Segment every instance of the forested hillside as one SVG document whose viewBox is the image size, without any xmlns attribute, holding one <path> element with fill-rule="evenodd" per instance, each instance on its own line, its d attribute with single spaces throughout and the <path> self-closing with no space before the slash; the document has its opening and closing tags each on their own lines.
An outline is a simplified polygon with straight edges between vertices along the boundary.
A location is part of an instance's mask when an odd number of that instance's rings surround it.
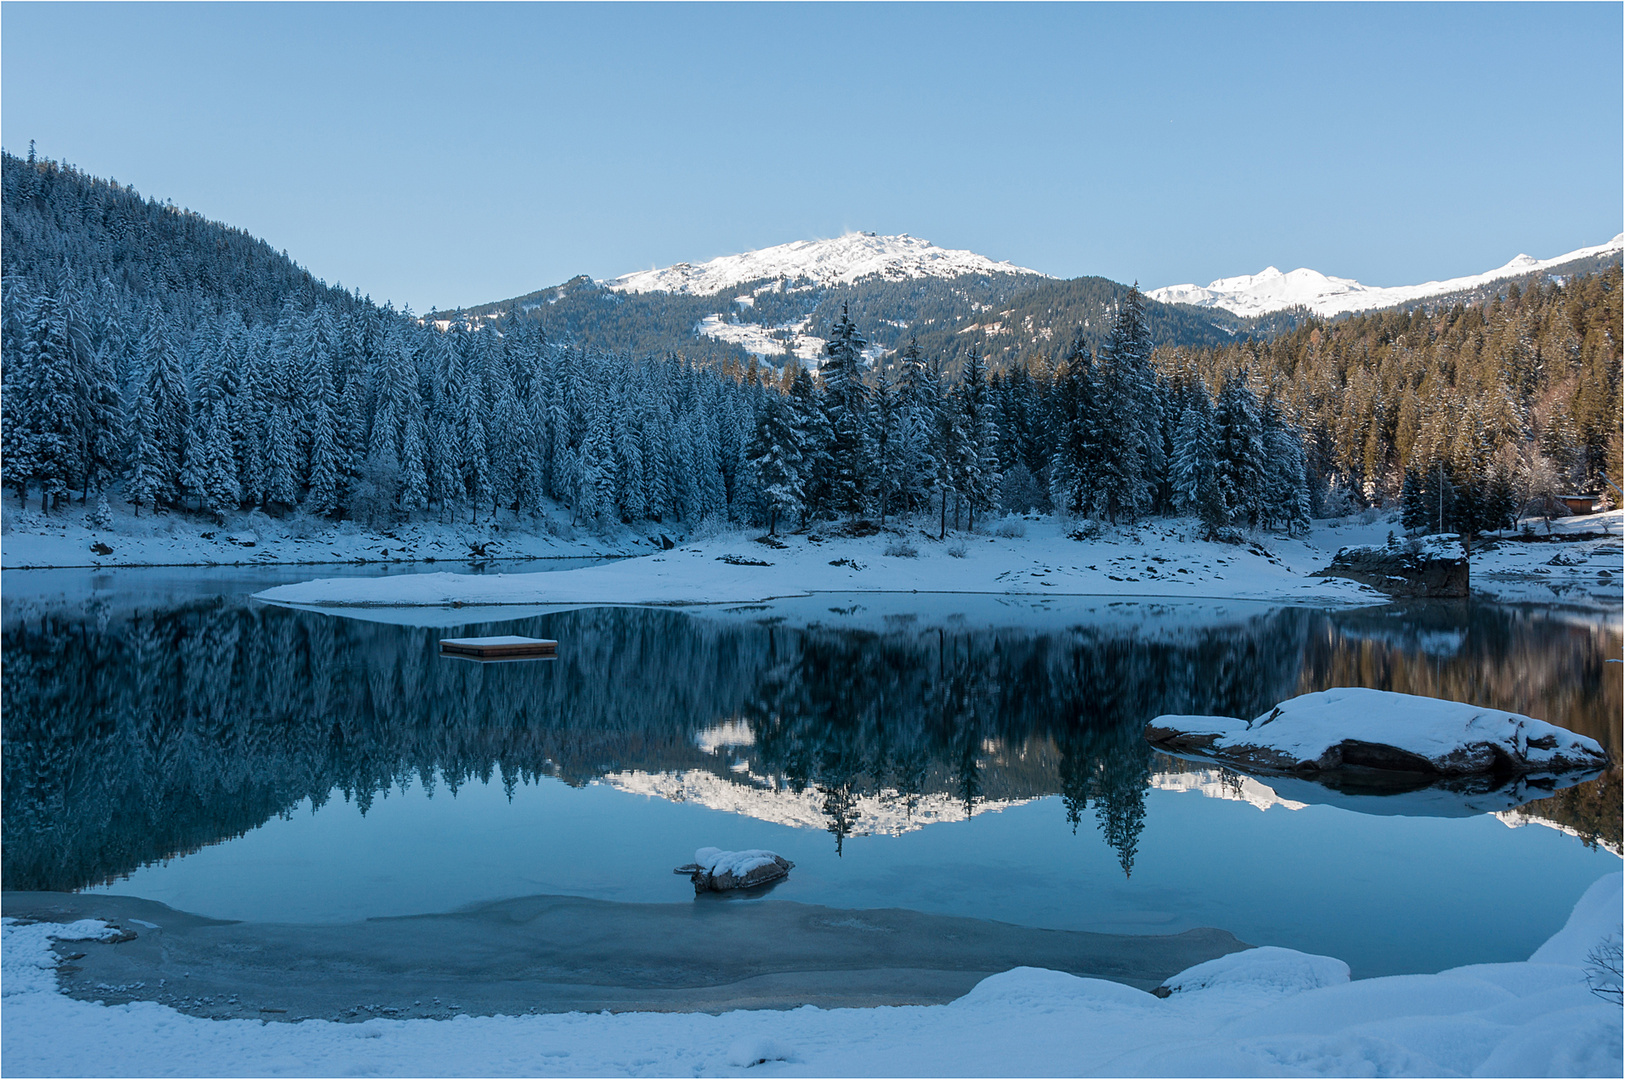
<svg viewBox="0 0 1625 1080">
<path fill-rule="evenodd" d="M 560 504 L 579 522 L 658 520 L 758 523 L 934 511 L 942 528 L 1001 511 L 1050 507 L 1117 520 L 1202 506 L 1211 525 L 1302 525 L 1308 504 L 1300 436 L 1288 417 L 1237 379 L 1225 386 L 1215 414 L 1206 396 L 1157 376 L 1151 366 L 1152 328 L 1136 290 L 1124 296 L 1097 355 L 1080 326 L 1060 365 L 993 379 L 974 348 L 956 376 L 915 342 L 887 372 L 866 367 L 864 334 L 844 312 L 833 323 L 820 376 L 799 367 L 775 384 L 753 362 L 705 366 L 684 355 L 629 356 L 558 346 L 535 319 L 418 321 L 322 285 L 240 233 L 54 164 L 4 158 L 4 216 L 18 226 L 4 253 L 4 485 L 48 510 L 89 503 L 92 521 L 106 521 L 105 499 L 120 498 L 140 509 L 222 516 L 246 508 L 370 522 L 505 514 L 522 521 Z M 140 230 L 107 224 L 143 220 Z"/>
<path fill-rule="evenodd" d="M 1120 521 L 1153 514 L 1194 513 L 1216 534 L 1233 527 L 1298 529 L 1322 506 L 1451 494 L 1450 526 L 1469 532 L 1500 526 L 1529 494 L 1600 487 L 1600 469 L 1620 459 L 1620 270 L 1513 293 L 1488 305 L 1304 323 L 1276 339 L 1202 348 L 1169 345 L 1170 324 L 1137 293 L 1094 278 L 1030 288 L 986 278 L 992 304 L 970 303 L 954 317 L 1055 325 L 1080 305 L 1106 313 L 1012 349 L 998 366 L 965 334 L 912 333 L 877 366 L 871 337 L 903 332 L 860 306 L 810 317 L 825 345 L 819 373 L 694 352 L 630 354 L 571 346 L 550 335 L 546 318 L 419 320 L 325 285 L 245 234 L 56 164 L 4 157 L 3 484 L 50 511 L 84 503 L 93 522 L 107 521 L 106 501 L 217 520 L 242 509 L 368 522 L 500 518 L 537 528 L 550 508 L 584 524 L 649 520 L 803 526 L 832 517 L 931 515 L 940 531 L 1004 512 L 1047 510 Z M 583 281 L 562 291 L 607 309 L 697 302 L 671 293 L 626 296 Z M 757 299 L 767 311 L 803 302 L 769 290 Z M 918 282 L 890 282 L 899 303 Z"/>
<path fill-rule="evenodd" d="M 1596 492 L 1618 500 L 1621 468 L 1621 269 L 1617 263 L 1597 273 L 1520 288 L 1514 283 L 1485 302 L 1372 313 L 1337 321 L 1311 319 L 1272 340 L 1246 340 L 1217 350 L 1161 349 L 1155 359 L 1159 369 L 1176 379 L 1199 376 L 1214 384 L 1239 372 L 1282 403 L 1308 430 L 1311 468 L 1332 489 L 1372 504 L 1404 498 L 1438 500 L 1438 484 L 1474 503 L 1527 500 L 1570 492 Z"/>
<path fill-rule="evenodd" d="M 1101 347 L 1130 287 L 1095 276 L 1061 281 L 1036 274 L 988 273 L 954 277 L 878 278 L 828 285 L 785 279 L 747 282 L 710 295 L 669 292 L 622 293 L 583 276 L 554 288 L 437 317 L 484 319 L 499 317 L 536 320 L 551 339 L 603 350 L 647 352 L 670 351 L 742 362 L 748 350 L 712 332 L 710 337 L 696 329 L 710 316 L 724 323 L 758 328 L 765 347 L 755 351 L 765 362 L 782 366 L 785 346 L 800 335 L 822 336 L 846 309 L 884 361 L 892 364 L 911 339 L 955 376 L 973 349 L 991 369 L 1000 369 L 1038 357 L 1060 360 L 1080 330 L 1088 347 Z M 1142 301 L 1147 321 L 1156 340 L 1195 346 L 1226 343 L 1247 322 L 1224 311 Z"/>
</svg>

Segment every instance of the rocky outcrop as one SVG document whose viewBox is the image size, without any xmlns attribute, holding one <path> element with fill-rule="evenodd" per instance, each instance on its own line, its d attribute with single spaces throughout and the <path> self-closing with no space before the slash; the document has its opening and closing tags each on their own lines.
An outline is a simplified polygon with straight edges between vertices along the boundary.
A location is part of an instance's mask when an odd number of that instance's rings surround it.
<svg viewBox="0 0 1625 1080">
<path fill-rule="evenodd" d="M 1380 545 L 1344 547 L 1337 552 L 1330 566 L 1312 576 L 1345 578 L 1364 584 L 1395 598 L 1462 598 L 1468 596 L 1469 568 L 1466 553 L 1454 536 L 1430 536 L 1419 539 Z"/>
<path fill-rule="evenodd" d="M 1250 771 L 1308 774 L 1344 770 L 1450 777 L 1490 774 L 1519 775 L 1605 769 L 1610 759 L 1598 742 L 1549 723 L 1521 715 L 1462 703 L 1361 688 L 1340 688 L 1293 698 L 1252 720 L 1212 716 L 1160 716 L 1145 726 L 1145 739 L 1166 751 L 1210 758 Z"/>
<path fill-rule="evenodd" d="M 675 869 L 674 873 L 689 874 L 697 895 L 710 891 L 725 891 L 750 888 L 771 883 L 786 877 L 795 864 L 772 852 L 757 849 L 735 852 L 729 852 L 714 848 L 702 848 L 696 852 L 695 862 Z"/>
</svg>

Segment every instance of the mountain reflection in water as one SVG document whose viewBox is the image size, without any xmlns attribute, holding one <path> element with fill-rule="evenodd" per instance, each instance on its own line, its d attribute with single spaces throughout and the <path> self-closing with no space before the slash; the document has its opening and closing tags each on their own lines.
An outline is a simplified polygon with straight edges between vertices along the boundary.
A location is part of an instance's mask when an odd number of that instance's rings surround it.
<svg viewBox="0 0 1625 1080">
<path fill-rule="evenodd" d="M 778 625 L 773 616 L 699 617 L 670 609 L 588 608 L 457 630 L 557 638 L 561 656 L 549 664 L 482 665 L 439 658 L 436 644 L 448 631 L 362 622 L 220 598 L 152 611 L 66 604 L 5 623 L 3 865 L 7 889 L 72 889 L 113 880 L 146 864 L 240 835 L 308 800 L 320 807 L 338 792 L 362 811 L 392 787 L 501 783 L 507 791 L 545 776 L 680 797 L 702 788 L 740 812 L 778 798 L 780 818 L 827 828 L 837 848 L 853 833 L 891 832 L 972 814 L 987 806 L 1057 794 L 1072 829 L 1094 828 L 1131 873 L 1150 785 L 1195 768 L 1152 753 L 1139 734 L 1145 721 L 1161 713 L 1255 714 L 1296 693 L 1353 684 L 1480 702 L 1553 720 L 1599 739 L 1619 761 L 1621 702 L 1618 629 L 1488 605 L 1424 604 L 1336 612 L 1262 608 L 1219 621 L 1185 618 L 1179 605 L 1159 604 L 1151 623 L 1105 619 L 1040 630 L 901 618 L 865 629 Z M 1621 827 L 1618 770 L 1518 811 L 1618 849 Z M 1240 793 L 1244 778 L 1220 777 Z"/>
</svg>

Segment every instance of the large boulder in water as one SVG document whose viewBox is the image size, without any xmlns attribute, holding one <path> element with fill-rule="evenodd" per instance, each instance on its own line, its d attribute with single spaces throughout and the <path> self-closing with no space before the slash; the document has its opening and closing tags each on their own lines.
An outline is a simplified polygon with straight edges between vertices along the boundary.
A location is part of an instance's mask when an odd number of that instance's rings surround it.
<svg viewBox="0 0 1625 1080">
<path fill-rule="evenodd" d="M 1438 776 L 1463 776 L 1494 773 L 1515 775 L 1600 770 L 1608 766 L 1608 755 L 1595 740 L 1528 716 L 1463 703 L 1362 688 L 1339 688 L 1292 698 L 1253 720 L 1211 716 L 1160 716 L 1145 726 L 1145 739 L 1170 752 L 1211 758 L 1246 770 L 1309 773 L 1350 768 Z"/>
<path fill-rule="evenodd" d="M 786 877 L 793 863 L 774 853 L 758 849 L 733 852 L 709 847 L 696 850 L 694 863 L 676 868 L 675 872 L 689 874 L 697 895 L 708 891 L 726 891 L 764 885 Z"/>
<path fill-rule="evenodd" d="M 1329 566 L 1312 576 L 1334 576 L 1354 580 L 1395 598 L 1462 598 L 1469 594 L 1469 565 L 1466 553 L 1458 539 L 1448 535 L 1434 535 L 1385 545 L 1353 546 L 1340 549 Z"/>
</svg>

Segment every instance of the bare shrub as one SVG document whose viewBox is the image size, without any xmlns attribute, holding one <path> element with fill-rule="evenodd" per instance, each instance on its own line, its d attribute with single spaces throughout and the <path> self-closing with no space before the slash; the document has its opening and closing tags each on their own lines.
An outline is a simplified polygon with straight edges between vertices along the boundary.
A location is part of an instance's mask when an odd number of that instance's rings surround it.
<svg viewBox="0 0 1625 1080">
<path fill-rule="evenodd" d="M 1588 984 L 1592 993 L 1599 997 L 1617 1004 L 1625 1004 L 1625 986 L 1622 982 L 1622 949 L 1622 940 L 1619 934 L 1609 934 L 1588 952 L 1585 970 Z"/>
<path fill-rule="evenodd" d="M 883 550 L 883 555 L 895 557 L 914 558 L 918 556 L 918 549 L 906 541 L 899 539 L 888 544 Z"/>
</svg>

